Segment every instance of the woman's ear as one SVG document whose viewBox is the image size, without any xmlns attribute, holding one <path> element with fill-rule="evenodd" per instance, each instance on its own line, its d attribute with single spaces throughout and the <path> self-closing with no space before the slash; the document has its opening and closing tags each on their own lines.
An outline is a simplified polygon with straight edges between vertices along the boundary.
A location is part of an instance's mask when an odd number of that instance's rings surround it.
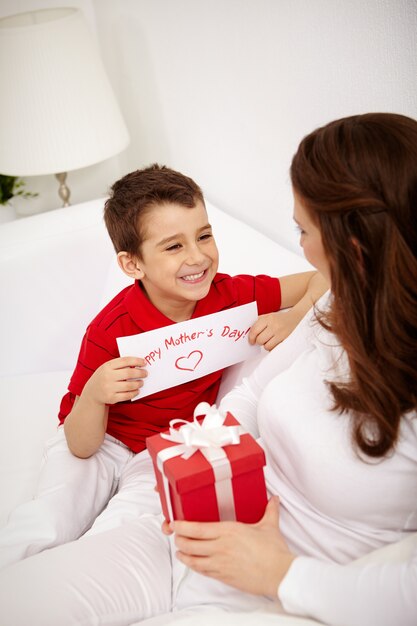
<svg viewBox="0 0 417 626">
<path fill-rule="evenodd" d="M 140 268 L 140 262 L 137 256 L 132 255 L 126 251 L 122 251 L 117 254 L 118 264 L 124 273 L 131 278 L 136 279 L 142 279 L 144 276 L 144 272 Z"/>
<path fill-rule="evenodd" d="M 362 249 L 360 244 L 358 240 L 354 237 L 353 236 L 350 240 L 357 263 L 357 269 L 359 273 L 359 274 L 363 279 L 365 270 L 364 267 L 364 261 Z"/>
<path fill-rule="evenodd" d="M 356 238 L 352 237 L 350 240 L 352 247 L 353 245 L 354 252 L 360 265 L 362 266 L 363 262 L 363 255 L 362 250 L 360 244 Z"/>
</svg>

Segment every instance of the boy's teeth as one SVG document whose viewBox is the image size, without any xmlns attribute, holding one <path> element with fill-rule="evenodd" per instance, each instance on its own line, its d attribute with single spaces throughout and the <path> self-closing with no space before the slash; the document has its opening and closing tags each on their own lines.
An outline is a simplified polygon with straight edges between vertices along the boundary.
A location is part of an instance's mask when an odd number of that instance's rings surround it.
<svg viewBox="0 0 417 626">
<path fill-rule="evenodd" d="M 202 271 L 201 273 L 184 276 L 183 275 L 183 279 L 187 281 L 191 281 L 196 280 L 202 277 L 204 273 L 204 271 Z"/>
</svg>

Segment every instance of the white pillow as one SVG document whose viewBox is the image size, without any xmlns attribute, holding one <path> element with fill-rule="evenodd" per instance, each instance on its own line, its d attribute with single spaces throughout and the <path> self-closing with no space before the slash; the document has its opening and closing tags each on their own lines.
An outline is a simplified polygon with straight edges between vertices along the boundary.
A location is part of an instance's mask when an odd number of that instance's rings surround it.
<svg viewBox="0 0 417 626">
<path fill-rule="evenodd" d="M 245 613 L 239 612 L 228 612 L 212 608 L 200 608 L 190 609 L 162 615 L 146 620 L 140 622 L 140 626 L 163 626 L 171 624 L 177 626 L 213 626 L 220 624 L 223 626 L 320 626 L 322 623 L 315 620 L 311 620 L 307 618 L 294 617 L 289 615 L 258 611 Z M 139 626 L 138 622 L 131 626 Z"/>
<path fill-rule="evenodd" d="M 2 405 L 0 421 L 0 526 L 4 525 L 10 511 L 19 504 L 31 498 L 36 484 L 42 457 L 44 442 L 55 434 L 58 424 L 58 413 L 61 397 L 65 394 L 71 374 L 70 370 L 58 372 L 4 377 L 0 379 L 0 394 Z"/>
</svg>

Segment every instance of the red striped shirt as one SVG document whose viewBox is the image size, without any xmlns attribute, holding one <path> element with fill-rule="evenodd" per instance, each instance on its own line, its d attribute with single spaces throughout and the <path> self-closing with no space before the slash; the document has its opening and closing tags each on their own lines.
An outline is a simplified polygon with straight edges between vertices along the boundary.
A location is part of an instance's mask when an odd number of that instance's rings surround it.
<svg viewBox="0 0 417 626">
<path fill-rule="evenodd" d="M 80 395 L 86 382 L 97 368 L 107 361 L 120 356 L 116 341 L 117 337 L 139 334 L 175 323 L 160 312 L 148 299 L 141 288 L 138 281 L 120 292 L 96 317 L 88 327 L 82 342 L 77 364 L 68 387 L 68 392 L 61 401 L 59 420 L 63 422 L 72 409 L 76 396 Z M 216 399 L 223 369 L 193 381 L 165 390 L 135 401 L 120 402 L 109 407 L 107 433 L 115 437 L 137 453 L 144 449 L 146 437 L 167 429 L 170 420 L 176 418 L 191 420 L 195 406 L 202 400 L 213 404 Z M 242 275 L 233 277 L 223 274 L 217 274 L 206 297 L 197 302 L 192 318 L 217 312 L 254 301 L 257 302 L 259 315 L 280 310 L 281 300 L 280 280 L 263 275 L 256 276 Z"/>
</svg>

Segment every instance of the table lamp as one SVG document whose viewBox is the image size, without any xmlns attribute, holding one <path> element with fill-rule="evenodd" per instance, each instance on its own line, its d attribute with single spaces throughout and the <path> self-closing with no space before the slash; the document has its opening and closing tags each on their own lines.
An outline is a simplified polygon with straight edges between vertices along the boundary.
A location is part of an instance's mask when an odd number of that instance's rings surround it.
<svg viewBox="0 0 417 626">
<path fill-rule="evenodd" d="M 37 10 L 0 18 L 0 74 L 3 86 L 0 101 L 0 173 L 20 177 L 55 174 L 59 182 L 59 194 L 65 207 L 69 204 L 70 193 L 66 183 L 66 172 L 95 164 L 120 153 L 129 144 L 129 136 L 97 48 L 81 11 L 75 7 Z"/>
</svg>

